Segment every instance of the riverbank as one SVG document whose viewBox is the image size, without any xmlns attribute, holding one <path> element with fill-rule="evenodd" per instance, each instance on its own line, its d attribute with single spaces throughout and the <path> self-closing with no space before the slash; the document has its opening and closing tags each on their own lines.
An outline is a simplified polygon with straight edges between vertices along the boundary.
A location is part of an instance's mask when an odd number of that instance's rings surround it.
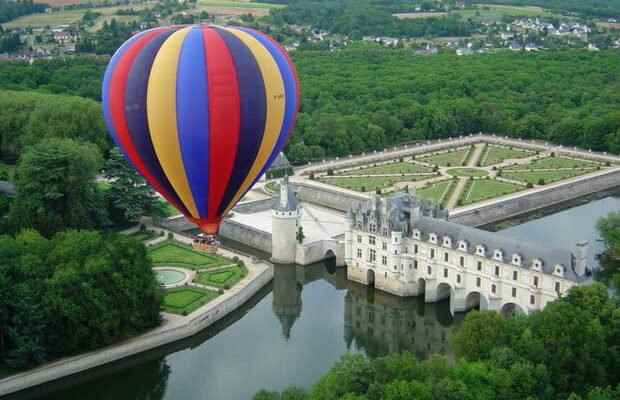
<svg viewBox="0 0 620 400">
<path fill-rule="evenodd" d="M 217 252 L 226 257 L 237 257 L 244 262 L 248 270 L 248 275 L 229 290 L 193 312 L 186 316 L 163 313 L 163 324 L 153 330 L 123 342 L 87 353 L 61 359 L 18 374 L 13 375 L 0 380 L 0 397 L 73 375 L 151 350 L 194 335 L 211 325 L 242 305 L 263 287 L 273 279 L 273 266 L 267 262 L 259 261 L 231 250 L 222 248 Z"/>
</svg>

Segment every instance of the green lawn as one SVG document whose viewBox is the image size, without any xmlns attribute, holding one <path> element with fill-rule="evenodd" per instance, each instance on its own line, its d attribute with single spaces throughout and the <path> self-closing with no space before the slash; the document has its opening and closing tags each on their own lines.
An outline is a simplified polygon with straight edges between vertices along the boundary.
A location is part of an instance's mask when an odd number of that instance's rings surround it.
<svg viewBox="0 0 620 400">
<path fill-rule="evenodd" d="M 154 264 L 186 267 L 192 269 L 202 269 L 228 265 L 233 263 L 233 261 L 221 256 L 195 251 L 189 246 L 184 245 L 177 242 L 167 241 L 152 247 L 148 251 Z"/>
<path fill-rule="evenodd" d="M 185 287 L 181 288 L 165 290 L 161 307 L 163 311 L 176 314 L 186 315 L 194 311 L 203 305 L 214 299 L 218 296 L 217 292 L 212 290 Z"/>
<path fill-rule="evenodd" d="M 400 174 L 405 173 L 405 174 L 428 173 L 432 172 L 432 168 L 422 165 L 416 164 L 409 162 L 402 162 L 398 161 L 372 166 L 368 166 L 352 170 L 341 170 L 336 172 L 336 175 L 365 175 L 388 174 Z"/>
<path fill-rule="evenodd" d="M 333 185 L 352 190 L 364 192 L 373 191 L 377 189 L 384 189 L 389 187 L 398 182 L 412 182 L 430 178 L 434 175 L 410 175 L 408 176 L 373 177 L 325 177 L 319 178 L 319 181 L 324 183 Z"/>
<path fill-rule="evenodd" d="M 480 164 L 482 166 L 488 166 L 500 163 L 508 159 L 515 159 L 524 158 L 533 155 L 534 153 L 530 151 L 522 149 L 491 145 L 487 145 L 486 149 L 481 157 Z"/>
<path fill-rule="evenodd" d="M 156 236 L 155 232 L 154 232 L 150 230 L 138 230 L 138 231 L 131 233 L 129 236 L 136 239 L 140 241 L 146 241 L 155 238 Z"/>
<path fill-rule="evenodd" d="M 518 6 L 504 5 L 482 4 L 477 4 L 475 8 L 466 8 L 468 9 L 454 11 L 453 14 L 459 14 L 464 19 L 471 19 L 478 22 L 488 22 L 501 21 L 503 16 L 512 16 L 535 17 L 540 16 L 549 17 L 553 15 L 553 14 L 539 7 L 533 6 Z"/>
<path fill-rule="evenodd" d="M 472 168 L 455 168 L 447 170 L 448 174 L 453 176 L 464 177 L 484 177 L 488 175 L 488 172 L 482 169 Z"/>
<path fill-rule="evenodd" d="M 269 3 L 264 3 L 248 1 L 241 0 L 237 1 L 231 0 L 198 0 L 198 4 L 203 6 L 222 7 L 247 8 L 263 8 L 267 9 L 282 8 L 286 5 Z"/>
<path fill-rule="evenodd" d="M 461 204 L 466 205 L 516 192 L 525 188 L 520 185 L 499 181 L 492 179 L 482 179 L 480 180 L 475 180 L 468 182 L 467 186 L 465 189 L 461 198 Z"/>
<path fill-rule="evenodd" d="M 583 170 L 585 169 L 578 169 L 576 170 L 546 171 L 536 171 L 532 172 L 526 171 L 510 171 L 502 172 L 502 177 L 513 180 L 524 182 L 524 183 L 539 184 L 541 179 L 545 182 L 541 184 L 547 184 L 570 178 L 595 171 L 595 169 Z"/>
<path fill-rule="evenodd" d="M 421 161 L 435 165 L 444 167 L 449 166 L 461 166 L 470 149 L 470 147 L 466 148 L 451 150 L 445 152 L 419 156 L 417 159 Z"/>
<path fill-rule="evenodd" d="M 546 157 L 544 158 L 534 160 L 526 165 L 515 165 L 505 168 L 509 170 L 548 169 L 575 168 L 595 168 L 600 165 L 598 162 L 582 159 L 576 159 L 565 157 Z"/>
<path fill-rule="evenodd" d="M 445 199 L 446 195 L 450 190 L 450 186 L 454 184 L 454 181 L 451 179 L 438 182 L 432 184 L 426 187 L 422 188 L 416 189 L 416 195 L 426 199 L 434 201 L 437 203 L 441 203 Z"/>
<path fill-rule="evenodd" d="M 207 271 L 201 272 L 195 277 L 194 282 L 205 285 L 218 287 L 221 288 L 230 288 L 242 279 L 247 275 L 247 270 L 245 266 L 234 265 L 236 266 L 215 271 Z"/>
</svg>

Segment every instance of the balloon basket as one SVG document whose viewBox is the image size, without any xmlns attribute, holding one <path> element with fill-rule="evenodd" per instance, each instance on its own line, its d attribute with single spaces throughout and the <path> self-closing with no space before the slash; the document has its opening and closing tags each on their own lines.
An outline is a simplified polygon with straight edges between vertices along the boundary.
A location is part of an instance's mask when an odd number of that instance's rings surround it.
<svg viewBox="0 0 620 400">
<path fill-rule="evenodd" d="M 213 235 L 208 235 L 200 234 L 193 239 L 192 246 L 193 249 L 199 251 L 208 253 L 215 254 L 220 246 L 220 244 Z"/>
</svg>

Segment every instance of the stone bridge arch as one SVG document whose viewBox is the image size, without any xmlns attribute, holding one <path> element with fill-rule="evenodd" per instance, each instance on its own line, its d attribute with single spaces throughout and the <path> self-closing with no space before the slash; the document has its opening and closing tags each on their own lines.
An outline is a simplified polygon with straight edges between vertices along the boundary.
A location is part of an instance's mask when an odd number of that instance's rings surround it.
<svg viewBox="0 0 620 400">
<path fill-rule="evenodd" d="M 528 314 L 527 313 L 526 309 L 517 303 L 513 302 L 507 302 L 502 305 L 500 309 L 500 314 L 503 316 L 524 315 Z"/>
<path fill-rule="evenodd" d="M 487 297 L 479 291 L 470 291 L 465 297 L 464 307 L 464 311 L 475 309 L 480 310 L 489 310 L 489 301 Z"/>
</svg>

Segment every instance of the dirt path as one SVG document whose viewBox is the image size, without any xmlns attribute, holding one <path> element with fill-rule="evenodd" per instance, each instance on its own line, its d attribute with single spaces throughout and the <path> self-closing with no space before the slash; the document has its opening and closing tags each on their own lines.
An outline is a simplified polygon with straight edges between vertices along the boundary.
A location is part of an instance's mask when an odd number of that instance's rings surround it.
<svg viewBox="0 0 620 400">
<path fill-rule="evenodd" d="M 456 207 L 458 200 L 460 197 L 466 186 L 466 184 L 469 178 L 465 177 L 461 177 L 463 178 L 459 178 L 455 188 L 450 198 L 447 203 L 446 208 L 449 209 L 453 209 Z"/>
<path fill-rule="evenodd" d="M 467 167 L 475 167 L 480 159 L 483 153 L 485 147 L 483 143 L 480 143 L 475 145 L 474 152 L 472 156 L 469 160 L 467 164 Z"/>
</svg>

